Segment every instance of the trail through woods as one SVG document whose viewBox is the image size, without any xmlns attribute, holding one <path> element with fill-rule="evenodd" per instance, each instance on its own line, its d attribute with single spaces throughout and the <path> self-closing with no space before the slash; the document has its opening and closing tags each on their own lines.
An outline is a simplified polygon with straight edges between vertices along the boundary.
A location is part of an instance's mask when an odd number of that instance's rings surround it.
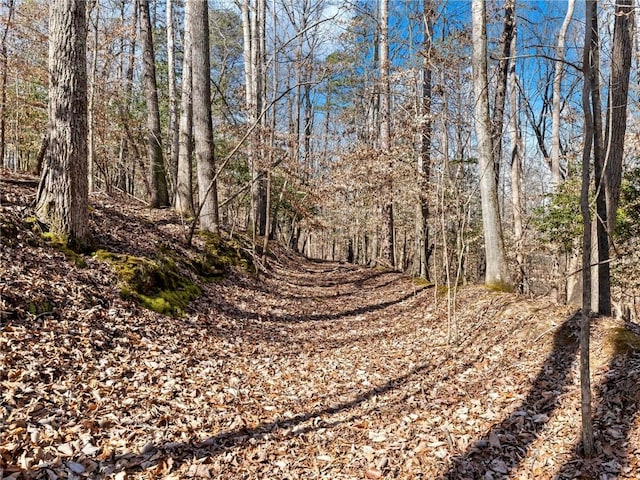
<svg viewBox="0 0 640 480">
<path fill-rule="evenodd" d="M 88 254 L 82 267 L 21 228 L 35 185 L 16 177 L 2 186 L 2 220 L 5 236 L 0 249 L 0 396 L 0 478 L 231 479 L 421 479 L 640 479 L 640 423 L 637 412 L 640 395 L 640 358 L 638 352 L 614 354 L 607 339 L 621 324 L 611 319 L 594 320 L 593 358 L 598 457 L 584 462 L 579 452 L 579 396 L 577 370 L 577 322 L 569 308 L 556 306 L 546 299 L 532 299 L 471 286 L 458 289 L 456 319 L 458 337 L 447 345 L 447 290 L 421 286 L 402 274 L 345 264 L 311 261 L 276 248 L 269 275 L 258 278 L 237 271 L 220 282 L 203 284 L 204 295 L 192 303 L 184 316 L 173 318 L 153 313 L 121 298 L 110 267 Z M 148 254 L 161 242 L 178 242 L 180 218 L 97 195 L 92 198 L 94 228 L 101 243 L 132 255 Z M 48 310 L 30 314 L 29 305 L 47 302 Z"/>
</svg>

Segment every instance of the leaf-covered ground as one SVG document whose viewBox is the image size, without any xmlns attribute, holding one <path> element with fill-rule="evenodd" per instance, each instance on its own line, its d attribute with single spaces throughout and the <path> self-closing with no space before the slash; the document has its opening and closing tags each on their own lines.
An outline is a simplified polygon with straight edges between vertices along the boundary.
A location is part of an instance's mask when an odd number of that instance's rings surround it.
<svg viewBox="0 0 640 480">
<path fill-rule="evenodd" d="M 120 297 L 118 282 L 109 264 L 89 255 L 76 259 L 42 241 L 39 234 L 25 227 L 36 186 L 30 177 L 7 176 L 2 184 L 0 266 L 0 478 L 71 478 L 363 479 L 640 479 L 640 357 L 634 337 L 621 328 L 638 329 L 610 319 L 594 319 L 592 360 L 597 457 L 584 461 L 579 448 L 580 418 L 577 366 L 577 320 L 571 310 L 548 301 L 492 292 L 473 286 L 461 287 L 454 297 L 444 289 L 420 286 L 402 274 L 344 264 L 310 261 L 276 248 L 268 275 L 257 276 L 235 271 L 220 282 L 200 282 L 205 294 L 191 304 L 184 316 L 173 318 L 156 314 Z M 92 221 L 98 242 L 112 251 L 139 256 L 150 255 L 161 246 L 181 255 L 193 254 L 181 245 L 184 227 L 177 217 L 104 196 L 93 197 Z"/>
</svg>

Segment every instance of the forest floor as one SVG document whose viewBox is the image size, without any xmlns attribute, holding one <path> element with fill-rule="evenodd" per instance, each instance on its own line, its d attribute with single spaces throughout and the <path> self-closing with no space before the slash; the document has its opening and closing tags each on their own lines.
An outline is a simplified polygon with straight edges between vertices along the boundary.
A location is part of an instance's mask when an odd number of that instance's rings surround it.
<svg viewBox="0 0 640 480">
<path fill-rule="evenodd" d="M 597 456 L 585 461 L 580 452 L 580 408 L 577 347 L 578 321 L 574 311 L 543 298 L 534 299 L 468 285 L 453 291 L 420 284 L 399 273 L 338 263 L 312 261 L 275 247 L 267 272 L 257 275 L 235 270 L 218 282 L 201 282 L 203 294 L 178 317 L 163 316 L 122 298 L 116 277 L 109 264 L 90 254 L 75 258 L 47 243 L 27 225 L 36 179 L 2 173 L 0 219 L 3 230 L 0 250 L 0 478 L 227 479 L 640 479 L 640 356 L 636 326 L 605 318 L 593 319 L 592 363 Z M 181 253 L 184 225 L 169 211 L 153 211 L 131 202 L 98 194 L 92 197 L 92 228 L 101 247 L 135 256 L 152 255 L 161 244 Z"/>
</svg>

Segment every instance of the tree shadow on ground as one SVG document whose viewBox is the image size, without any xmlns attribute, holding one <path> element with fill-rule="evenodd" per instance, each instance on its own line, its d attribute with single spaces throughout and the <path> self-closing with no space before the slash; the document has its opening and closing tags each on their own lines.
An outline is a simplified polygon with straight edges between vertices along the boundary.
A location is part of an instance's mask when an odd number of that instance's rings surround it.
<svg viewBox="0 0 640 480">
<path fill-rule="evenodd" d="M 602 381 L 594 388 L 594 411 L 593 426 L 595 441 L 596 455 L 590 459 L 584 459 L 582 442 L 578 440 L 571 459 L 564 464 L 555 477 L 556 480 L 588 480 L 593 479 L 636 478 L 639 466 L 630 462 L 638 462 L 638 458 L 629 459 L 630 432 L 638 415 L 640 404 L 640 351 L 621 351 L 611 361 L 608 369 L 603 375 Z M 638 333 L 640 329 L 637 325 L 627 324 L 625 328 Z"/>
<path fill-rule="evenodd" d="M 578 350 L 577 334 L 579 327 L 579 314 L 575 314 L 563 322 L 554 335 L 553 349 L 540 369 L 527 396 L 511 414 L 499 423 L 495 424 L 478 440 L 473 443 L 463 455 L 455 456 L 449 469 L 440 479 L 444 480 L 469 480 L 489 478 L 503 478 L 509 475 L 519 464 L 555 409 L 559 398 L 565 389 L 569 379 L 569 375 Z"/>
<path fill-rule="evenodd" d="M 257 312 L 249 310 L 244 310 L 231 303 L 221 306 L 222 311 L 226 314 L 230 315 L 236 318 L 258 320 L 265 320 L 278 323 L 309 323 L 321 321 L 330 321 L 343 319 L 349 317 L 355 317 L 369 313 L 380 311 L 403 302 L 415 296 L 427 287 L 420 287 L 413 291 L 392 300 L 383 302 L 370 304 L 355 308 L 334 313 L 307 313 L 292 315 L 288 314 L 284 315 L 266 312 Z"/>
<path fill-rule="evenodd" d="M 335 428 L 342 424 L 357 420 L 361 416 L 355 412 L 345 418 L 332 419 L 328 417 L 362 407 L 373 398 L 401 388 L 414 378 L 425 372 L 437 371 L 447 359 L 446 357 L 436 364 L 431 360 L 421 363 L 402 375 L 393 378 L 384 383 L 362 392 L 350 400 L 334 403 L 311 411 L 298 413 L 290 417 L 286 417 L 264 422 L 252 428 L 240 427 L 218 433 L 201 442 L 167 442 L 147 445 L 140 454 L 130 453 L 115 456 L 101 462 L 99 469 L 106 476 L 125 471 L 129 473 L 149 469 L 168 458 L 172 459 L 173 468 L 190 461 L 219 455 L 234 448 L 246 445 L 254 445 L 256 441 L 262 441 L 277 435 L 287 438 L 299 436 L 322 429 Z"/>
</svg>

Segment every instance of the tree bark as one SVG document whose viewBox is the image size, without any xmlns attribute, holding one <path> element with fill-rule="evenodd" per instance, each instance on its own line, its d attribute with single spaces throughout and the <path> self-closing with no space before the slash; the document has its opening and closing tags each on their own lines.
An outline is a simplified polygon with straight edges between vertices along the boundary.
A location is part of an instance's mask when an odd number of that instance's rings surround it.
<svg viewBox="0 0 640 480">
<path fill-rule="evenodd" d="M 489 113 L 487 63 L 486 12 L 486 0 L 473 0 L 472 7 L 472 37 L 473 49 L 472 54 L 473 82 L 475 98 L 475 129 L 476 133 L 480 181 L 480 185 L 486 264 L 485 283 L 489 285 L 505 287 L 511 284 L 507 266 L 499 208 L 496 182 L 493 165 L 493 146 Z"/>
<path fill-rule="evenodd" d="M 596 4 L 596 13 L 591 19 L 592 23 L 591 44 L 591 93 L 593 128 L 593 142 L 594 176 L 596 203 L 595 236 L 594 251 L 592 281 L 592 303 L 591 308 L 604 315 L 611 315 L 611 299 L 609 249 L 609 242 L 607 228 L 607 215 L 604 173 L 604 162 L 605 158 L 603 144 L 602 109 L 600 82 L 600 42 Z"/>
<path fill-rule="evenodd" d="M 120 190 L 125 191 L 133 195 L 134 193 L 134 174 L 135 164 L 130 160 L 129 143 L 130 137 L 127 124 L 131 106 L 131 100 L 133 88 L 133 77 L 135 65 L 136 34 L 137 30 L 139 5 L 138 0 L 134 0 L 133 17 L 131 22 L 129 48 L 126 71 L 127 72 L 122 74 L 122 89 L 124 98 L 119 108 L 119 112 L 122 130 L 120 134 L 120 141 L 118 165 L 118 174 L 117 185 Z M 150 198 L 150 188 L 147 176 L 143 174 L 146 196 Z M 124 2 L 121 11 L 122 28 L 124 29 L 125 17 Z M 124 52 L 124 38 L 121 47 Z M 122 70 L 126 69 L 122 64 Z"/>
<path fill-rule="evenodd" d="M 416 229 L 418 250 L 417 255 L 418 266 L 417 273 L 419 277 L 430 280 L 429 269 L 430 244 L 429 223 L 429 204 L 427 194 L 429 185 L 431 166 L 431 151 L 432 129 L 431 110 L 432 84 L 431 54 L 433 30 L 433 6 L 431 0 L 423 0 L 423 29 L 424 27 L 422 78 L 419 118 L 420 122 L 418 164 L 419 187 Z"/>
<path fill-rule="evenodd" d="M 169 206 L 169 199 L 167 182 L 163 157 L 161 138 L 161 130 L 156 76 L 152 26 L 151 22 L 149 0 L 140 0 L 140 31 L 143 43 L 144 79 L 144 86 L 147 108 L 148 154 L 151 171 L 151 195 L 150 204 L 152 208 L 157 208 Z"/>
<path fill-rule="evenodd" d="M 0 165 L 4 165 L 5 157 L 6 118 L 6 90 L 8 70 L 7 36 L 11 25 L 14 9 L 14 0 L 9 0 L 8 5 L 7 21 L 4 29 L 0 47 L 2 77 L 0 81 L 0 161 Z"/>
<path fill-rule="evenodd" d="M 99 34 L 100 2 L 95 0 L 93 7 L 95 10 L 95 18 L 93 26 L 93 39 L 91 63 L 91 70 L 88 97 L 88 138 L 87 142 L 88 146 L 88 189 L 89 193 L 94 192 L 95 170 L 95 135 L 94 128 L 95 92 L 97 76 L 97 68 L 98 46 Z M 91 19 L 91 12 L 89 16 Z"/>
<path fill-rule="evenodd" d="M 593 126 L 593 117 L 590 103 L 593 73 L 592 54 L 593 41 L 592 20 L 597 14 L 596 0 L 585 0 L 586 8 L 586 22 L 583 61 L 584 82 L 582 96 L 582 103 L 584 115 L 584 133 L 582 163 L 582 180 L 580 202 L 583 225 L 582 252 L 582 277 L 583 281 L 580 344 L 580 369 L 582 432 L 584 455 L 590 458 L 594 452 L 594 442 L 591 409 L 590 369 L 589 358 L 591 293 L 591 216 L 589 206 L 590 166 L 592 146 L 594 137 Z"/>
<path fill-rule="evenodd" d="M 613 50 L 612 54 L 605 136 L 606 159 L 605 164 L 606 194 L 608 229 L 610 235 L 614 232 L 618 204 L 619 200 L 627 118 L 627 105 L 632 55 L 634 30 L 635 29 L 633 0 L 616 0 L 613 40 Z"/>
<path fill-rule="evenodd" d="M 192 78 L 192 33 L 193 17 L 192 8 L 193 2 L 187 1 L 185 7 L 184 55 L 182 73 L 181 110 L 179 124 L 179 140 L 176 183 L 175 208 L 180 214 L 190 217 L 194 215 L 192 175 L 192 130 L 193 126 Z"/>
<path fill-rule="evenodd" d="M 210 61 L 209 38 L 208 3 L 200 0 L 188 0 L 192 3 L 191 7 L 192 31 L 191 29 L 192 42 L 193 121 L 195 154 L 197 166 L 199 202 L 200 203 L 199 214 L 200 228 L 205 231 L 219 232 L 219 223 L 216 173 L 211 112 Z"/>
<path fill-rule="evenodd" d="M 562 79 L 564 70 L 565 44 L 567 31 L 572 18 L 575 4 L 575 0 L 568 0 L 566 13 L 560 30 L 558 34 L 558 40 L 556 50 L 556 58 L 553 85 L 552 110 L 551 162 L 552 188 L 554 191 L 563 181 L 561 170 L 560 155 L 560 116 L 562 100 Z"/>
<path fill-rule="evenodd" d="M 380 0 L 380 39 L 379 43 L 380 55 L 380 118 L 379 130 L 380 134 L 379 140 L 382 159 L 388 166 L 382 178 L 383 185 L 382 192 L 382 227 L 381 258 L 392 267 L 395 267 L 394 222 L 392 163 L 390 148 L 390 106 L 389 61 L 389 38 L 388 19 L 389 11 L 388 0 Z"/>
<path fill-rule="evenodd" d="M 171 159 L 169 163 L 171 173 L 174 196 L 176 196 L 177 186 L 179 146 L 178 103 L 176 93 L 175 62 L 175 44 L 173 0 L 167 0 L 166 9 L 166 14 L 167 54 L 168 80 L 169 123 L 168 127 L 169 131 L 170 145 L 169 151 Z"/>
<path fill-rule="evenodd" d="M 515 0 L 505 0 L 504 13 L 503 31 L 500 42 L 500 47 L 501 55 L 498 61 L 496 76 L 496 88 L 494 100 L 494 108 L 491 129 L 492 141 L 494 154 L 493 155 L 494 167 L 496 179 L 496 184 L 499 184 L 499 177 L 500 165 L 502 158 L 502 140 L 508 76 L 510 61 L 512 55 L 511 50 L 512 42 L 515 32 Z"/>
<path fill-rule="evenodd" d="M 526 274 L 524 266 L 524 229 L 523 225 L 524 205 L 522 199 L 522 165 L 524 153 L 524 146 L 519 119 L 520 108 L 518 95 L 519 91 L 517 84 L 516 64 L 513 60 L 509 66 L 508 88 L 510 111 L 509 127 L 511 146 L 511 195 L 513 215 L 513 231 L 515 243 L 515 253 L 517 268 L 514 284 L 518 292 L 526 293 Z M 511 53 L 515 58 L 516 50 L 517 30 L 515 24 L 512 39 Z"/>
<path fill-rule="evenodd" d="M 51 2 L 49 14 L 49 146 L 38 191 L 35 210 L 39 220 L 46 224 L 54 235 L 61 237 L 71 249 L 82 250 L 90 244 L 90 235 L 88 220 L 87 145 L 87 82 L 86 59 L 86 5 L 84 0 L 57 0 Z"/>
</svg>

